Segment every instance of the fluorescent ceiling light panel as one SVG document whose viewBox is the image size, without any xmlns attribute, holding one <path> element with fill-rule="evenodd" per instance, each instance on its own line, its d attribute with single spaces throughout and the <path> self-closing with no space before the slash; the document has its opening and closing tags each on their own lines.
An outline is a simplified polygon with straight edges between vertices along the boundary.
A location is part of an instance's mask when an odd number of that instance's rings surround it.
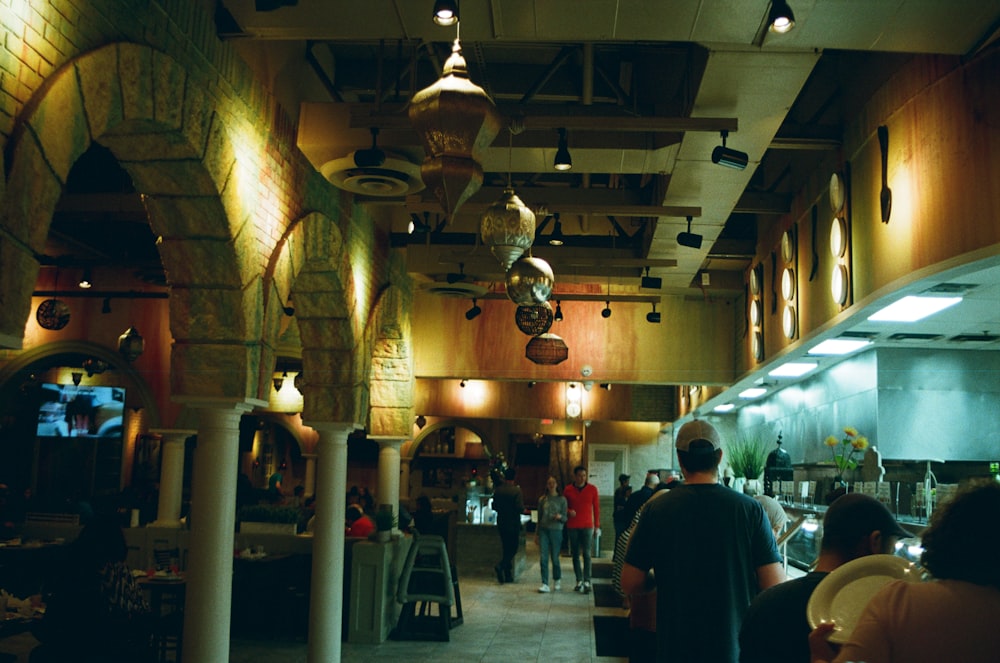
<svg viewBox="0 0 1000 663">
<path fill-rule="evenodd" d="M 826 340 L 818 344 L 814 347 L 807 351 L 809 355 L 843 355 L 848 354 L 871 344 L 870 341 L 862 339 L 850 339 L 836 338 Z"/>
<path fill-rule="evenodd" d="M 790 378 L 799 377 L 808 373 L 817 368 L 818 364 L 811 362 L 788 362 L 776 368 L 768 373 L 769 376 L 776 377 L 783 377 Z"/>
<path fill-rule="evenodd" d="M 767 392 L 767 389 L 762 387 L 752 387 L 754 388 L 749 388 L 741 392 L 739 395 L 740 398 L 749 399 L 755 398 L 761 396 Z"/>
<path fill-rule="evenodd" d="M 907 296 L 882 309 L 867 319 L 871 321 L 894 322 L 912 322 L 920 320 L 952 306 L 962 301 L 962 297 L 935 297 Z"/>
<path fill-rule="evenodd" d="M 735 405 L 731 403 L 721 404 L 714 407 L 713 410 L 715 412 L 722 413 L 729 412 L 735 409 Z"/>
</svg>

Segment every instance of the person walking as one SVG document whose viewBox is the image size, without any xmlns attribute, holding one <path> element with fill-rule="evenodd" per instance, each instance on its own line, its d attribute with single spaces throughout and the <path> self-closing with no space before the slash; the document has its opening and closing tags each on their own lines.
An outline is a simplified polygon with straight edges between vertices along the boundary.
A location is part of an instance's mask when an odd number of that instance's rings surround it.
<svg viewBox="0 0 1000 663">
<path fill-rule="evenodd" d="M 621 574 L 622 592 L 635 596 L 657 587 L 656 611 L 657 661 L 683 661 L 687 663 L 736 663 L 738 658 L 738 632 L 744 614 L 757 593 L 785 579 L 773 533 L 762 506 L 750 497 L 719 484 L 719 467 L 723 453 L 719 432 L 706 421 L 694 420 L 679 428 L 675 445 L 685 482 L 647 504 L 631 536 Z M 656 577 L 647 577 L 651 569 Z"/>
<path fill-rule="evenodd" d="M 587 594 L 591 592 L 591 572 L 592 568 L 591 551 L 594 538 L 600 531 L 600 514 L 598 490 L 595 486 L 587 482 L 588 474 L 587 468 L 581 465 L 574 468 L 574 482 L 564 487 L 563 494 L 567 501 L 568 517 L 566 528 L 576 581 L 574 591 Z"/>
<path fill-rule="evenodd" d="M 613 506 L 613 523 L 615 531 L 615 541 L 617 541 L 623 531 L 629 527 L 630 521 L 625 511 L 627 502 L 632 493 L 632 488 L 630 484 L 630 475 L 624 473 L 619 475 L 619 487 L 614 491 Z"/>
<path fill-rule="evenodd" d="M 551 558 L 553 589 L 558 592 L 561 588 L 561 576 L 560 553 L 564 526 L 567 519 L 567 500 L 558 493 L 558 483 L 555 477 L 549 476 L 546 483 L 546 494 L 540 498 L 538 506 L 538 521 L 536 531 L 536 540 L 540 549 L 540 561 L 541 585 L 538 590 L 541 594 L 550 592 L 549 577 L 549 562 Z"/>
<path fill-rule="evenodd" d="M 494 491 L 493 506 L 497 514 L 497 529 L 500 537 L 502 552 L 502 559 L 494 568 L 498 580 L 501 584 L 514 582 L 513 565 L 520 541 L 521 527 L 521 518 L 524 508 L 522 492 L 520 487 L 514 481 L 516 471 L 512 468 L 507 468 L 504 472 L 504 483 Z"/>
</svg>

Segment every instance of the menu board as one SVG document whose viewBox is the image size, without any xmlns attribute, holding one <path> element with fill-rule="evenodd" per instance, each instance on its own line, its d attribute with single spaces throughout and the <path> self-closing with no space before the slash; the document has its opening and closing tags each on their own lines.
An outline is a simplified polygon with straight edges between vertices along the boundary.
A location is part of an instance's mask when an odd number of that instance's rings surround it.
<svg viewBox="0 0 1000 663">
<path fill-rule="evenodd" d="M 614 494 L 615 486 L 615 463 L 612 461 L 591 461 L 588 470 L 588 482 L 594 485 L 598 490 L 599 495 L 606 496 L 610 496 Z"/>
</svg>

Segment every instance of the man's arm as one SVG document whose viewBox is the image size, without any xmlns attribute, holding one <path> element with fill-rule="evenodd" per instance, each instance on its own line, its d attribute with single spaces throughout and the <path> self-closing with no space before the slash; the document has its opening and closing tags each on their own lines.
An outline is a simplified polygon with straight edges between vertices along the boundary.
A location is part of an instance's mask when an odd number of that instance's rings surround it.
<svg viewBox="0 0 1000 663">
<path fill-rule="evenodd" d="M 759 590 L 762 591 L 772 586 L 783 582 L 786 578 L 783 567 L 781 563 L 772 563 L 757 567 L 756 572 Z"/>
<path fill-rule="evenodd" d="M 624 595 L 633 595 L 646 593 L 655 589 L 655 585 L 649 581 L 648 573 L 626 562 L 622 564 L 620 580 L 621 590 Z"/>
</svg>

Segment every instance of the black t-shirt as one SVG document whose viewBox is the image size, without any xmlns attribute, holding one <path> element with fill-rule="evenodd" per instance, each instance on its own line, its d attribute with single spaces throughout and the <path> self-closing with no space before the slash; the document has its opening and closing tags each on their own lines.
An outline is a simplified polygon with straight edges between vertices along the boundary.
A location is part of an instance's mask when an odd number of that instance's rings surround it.
<svg viewBox="0 0 1000 663">
<path fill-rule="evenodd" d="M 654 569 L 657 587 L 657 622 L 658 660 L 674 663 L 735 663 L 738 659 L 738 633 L 743 616 L 758 590 L 756 568 L 781 561 L 764 509 L 756 500 L 718 484 L 682 484 L 648 504 L 631 537 L 625 562 L 642 570 Z"/>
<path fill-rule="evenodd" d="M 808 601 L 819 582 L 827 576 L 827 572 L 813 572 L 803 577 L 782 583 L 768 589 L 757 596 L 746 613 L 739 635 L 740 649 L 740 663 L 810 663 L 808 636 L 811 630 L 806 615 Z"/>
</svg>

